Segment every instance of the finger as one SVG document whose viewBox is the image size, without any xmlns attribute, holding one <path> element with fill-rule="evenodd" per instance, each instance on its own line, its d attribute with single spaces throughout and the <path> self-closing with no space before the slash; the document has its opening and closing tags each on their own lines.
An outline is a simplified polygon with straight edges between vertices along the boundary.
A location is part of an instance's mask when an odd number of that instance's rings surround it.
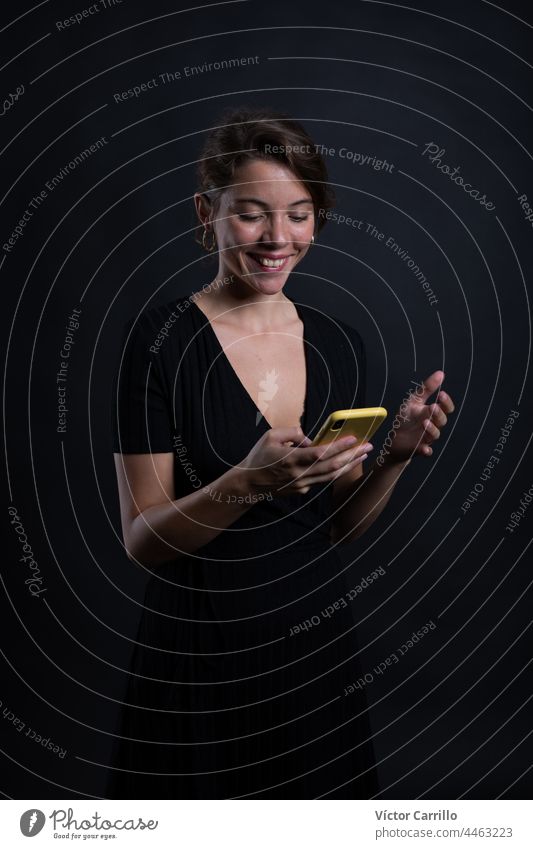
<svg viewBox="0 0 533 849">
<path fill-rule="evenodd" d="M 433 373 L 422 382 L 422 387 L 421 392 L 417 392 L 417 396 L 419 403 L 421 400 L 424 404 L 430 396 L 439 388 L 443 381 L 445 376 L 444 372 L 441 369 Z"/>
<path fill-rule="evenodd" d="M 350 448 L 353 449 L 358 446 L 358 439 L 352 436 L 335 439 L 324 445 L 313 446 L 308 448 L 301 448 L 298 452 L 298 462 L 304 462 L 308 464 L 315 461 L 319 461 L 336 455 Z"/>
<path fill-rule="evenodd" d="M 439 405 L 440 404 L 434 403 L 430 408 L 431 412 L 429 417 L 433 423 L 437 425 L 440 428 L 445 426 L 447 422 L 447 417 Z"/>
<path fill-rule="evenodd" d="M 437 401 L 445 412 L 448 413 L 454 412 L 455 406 L 450 396 L 447 393 L 440 391 L 437 396 Z"/>
<path fill-rule="evenodd" d="M 325 458 L 316 460 L 308 466 L 317 474 L 328 473 L 342 467 L 347 463 L 361 457 L 362 454 L 367 454 L 374 449 L 372 443 L 364 443 L 359 446 L 349 448 L 334 455 L 329 455 Z"/>
<path fill-rule="evenodd" d="M 441 434 L 439 429 L 430 419 L 426 419 L 423 424 L 425 432 L 426 441 L 430 440 L 436 439 L 440 438 Z"/>
<path fill-rule="evenodd" d="M 351 465 L 355 465 L 363 456 L 367 457 L 369 452 L 374 448 L 370 443 L 363 443 L 363 445 L 355 449 L 350 449 L 334 456 L 321 460 L 312 460 L 308 463 L 300 465 L 298 462 L 297 467 L 299 471 L 295 479 L 301 481 L 309 476 L 318 477 L 325 480 L 327 476 Z"/>
<path fill-rule="evenodd" d="M 313 447 L 317 449 L 317 453 L 320 458 L 334 455 L 349 448 L 357 447 L 359 440 L 356 436 L 350 435 L 342 437 L 337 437 L 327 443 L 316 446 Z"/>
<path fill-rule="evenodd" d="M 334 480 L 346 473 L 348 471 L 360 464 L 368 457 L 367 453 L 359 456 L 350 462 L 347 463 L 339 469 L 325 473 L 307 476 L 308 475 L 303 476 L 302 480 L 305 480 L 306 486 L 318 483 Z"/>
<path fill-rule="evenodd" d="M 293 482 L 307 480 L 308 474 L 321 475 L 328 475 L 361 459 L 361 455 L 368 456 L 368 452 L 373 451 L 373 445 L 369 443 L 364 443 L 356 448 L 350 447 L 333 455 L 329 455 L 324 459 L 316 459 L 316 446 L 311 454 L 305 449 L 292 449 L 295 453 L 292 461 L 293 475 L 292 479 L 287 481 L 280 488 L 289 487 Z M 279 460 L 289 471 L 292 463 L 286 456 Z M 308 459 L 305 461 L 306 455 Z"/>
</svg>

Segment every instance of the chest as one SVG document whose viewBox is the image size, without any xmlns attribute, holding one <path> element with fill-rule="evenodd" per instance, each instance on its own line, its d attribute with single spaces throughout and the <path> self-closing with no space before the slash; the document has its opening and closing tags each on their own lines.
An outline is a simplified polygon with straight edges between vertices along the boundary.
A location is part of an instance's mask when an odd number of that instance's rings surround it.
<svg viewBox="0 0 533 849">
<path fill-rule="evenodd" d="M 262 415 L 270 427 L 287 427 L 298 426 L 304 410 L 307 380 L 306 360 L 302 324 L 299 320 L 281 331 L 244 335 L 229 327 L 214 323 L 214 329 L 230 368 L 233 372 L 233 378 L 240 382 L 258 411 L 257 416 Z"/>
</svg>

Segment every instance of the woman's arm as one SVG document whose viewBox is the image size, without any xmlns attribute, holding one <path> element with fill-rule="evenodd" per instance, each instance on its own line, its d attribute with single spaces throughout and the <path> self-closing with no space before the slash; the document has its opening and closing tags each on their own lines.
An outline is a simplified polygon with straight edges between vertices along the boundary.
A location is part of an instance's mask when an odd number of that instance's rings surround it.
<svg viewBox="0 0 533 849">
<path fill-rule="evenodd" d="M 362 535 L 377 518 L 388 502 L 401 474 L 414 456 L 431 457 L 433 450 L 430 443 L 440 438 L 441 429 L 446 425 L 449 416 L 455 409 L 452 399 L 446 392 L 439 391 L 436 403 L 429 405 L 425 403 L 435 390 L 440 387 L 445 376 L 443 370 L 438 370 L 425 379 L 401 406 L 393 421 L 390 444 L 371 468 L 363 474 L 360 466 L 351 470 L 335 481 L 333 488 L 333 505 L 339 511 L 332 519 L 331 533 L 332 543 L 344 544 Z"/>
<path fill-rule="evenodd" d="M 141 564 L 152 565 L 175 559 L 203 547 L 246 512 L 254 503 L 266 497 L 270 500 L 275 496 L 299 495 L 307 493 L 313 483 L 337 479 L 344 469 L 349 470 L 361 462 L 362 447 L 355 452 L 345 439 L 339 439 L 336 444 L 311 448 L 300 427 L 270 429 L 260 437 L 242 463 L 230 469 L 214 481 L 176 500 L 174 482 L 174 456 L 172 452 L 136 454 L 114 453 L 119 492 L 122 528 L 126 551 L 130 559 Z"/>
<path fill-rule="evenodd" d="M 126 553 L 132 561 L 149 566 L 176 559 L 205 545 L 246 512 L 253 505 L 243 497 L 250 494 L 245 477 L 239 467 L 232 468 L 210 484 L 176 500 L 174 486 L 174 456 L 172 452 L 155 454 L 114 454 L 119 493 L 122 529 Z"/>
<path fill-rule="evenodd" d="M 381 513 L 388 502 L 403 470 L 412 461 L 408 459 L 403 461 L 385 460 L 382 465 L 376 464 L 363 472 L 361 465 L 335 481 L 333 485 L 333 517 L 331 527 L 331 540 L 334 545 L 344 545 L 364 534 Z"/>
</svg>

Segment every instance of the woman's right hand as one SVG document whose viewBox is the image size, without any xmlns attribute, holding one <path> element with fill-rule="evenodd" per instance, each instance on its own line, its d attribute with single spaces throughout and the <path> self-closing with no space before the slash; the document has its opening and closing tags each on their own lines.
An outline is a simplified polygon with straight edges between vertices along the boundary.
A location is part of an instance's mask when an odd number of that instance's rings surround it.
<svg viewBox="0 0 533 849">
<path fill-rule="evenodd" d="M 371 443 L 364 443 L 360 446 L 354 437 L 345 437 L 324 445 L 313 446 L 311 440 L 304 435 L 300 427 L 272 428 L 265 432 L 239 466 L 241 473 L 245 475 L 250 492 L 257 494 L 269 491 L 275 496 L 283 496 L 293 494 L 306 494 L 313 484 L 334 480 L 352 469 L 363 461 L 373 447 Z"/>
</svg>

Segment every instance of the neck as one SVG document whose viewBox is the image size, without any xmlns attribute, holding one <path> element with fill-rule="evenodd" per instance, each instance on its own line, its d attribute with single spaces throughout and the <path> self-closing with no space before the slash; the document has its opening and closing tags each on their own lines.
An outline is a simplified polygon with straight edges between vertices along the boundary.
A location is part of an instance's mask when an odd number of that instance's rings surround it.
<svg viewBox="0 0 533 849">
<path fill-rule="evenodd" d="M 284 294 L 282 289 L 272 293 L 267 293 L 258 291 L 247 284 L 228 275 L 218 274 L 209 285 L 209 291 L 201 294 L 200 302 L 209 318 L 215 318 L 224 312 L 223 321 L 229 323 L 241 325 L 245 324 L 253 332 L 260 332 L 274 326 L 278 326 L 285 321 L 289 321 L 295 317 L 296 311 L 292 301 Z M 221 283 L 225 279 L 231 281 L 225 284 Z"/>
</svg>

